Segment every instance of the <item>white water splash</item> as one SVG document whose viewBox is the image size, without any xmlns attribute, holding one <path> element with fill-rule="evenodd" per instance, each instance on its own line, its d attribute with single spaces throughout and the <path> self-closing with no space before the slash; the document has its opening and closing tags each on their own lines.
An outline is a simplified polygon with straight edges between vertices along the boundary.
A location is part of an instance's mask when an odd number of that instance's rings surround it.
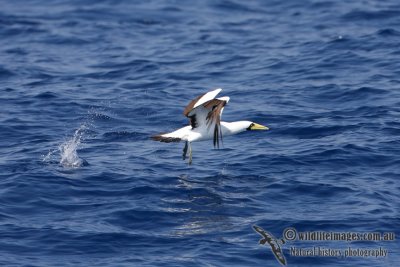
<svg viewBox="0 0 400 267">
<path fill-rule="evenodd" d="M 53 154 L 58 150 L 52 149 L 54 150 L 50 150 L 47 155 L 42 155 L 42 161 L 48 163 L 52 162 L 53 156 Z"/>
<path fill-rule="evenodd" d="M 75 132 L 72 138 L 70 139 L 69 139 L 59 146 L 59 150 L 61 159 L 60 160 L 60 164 L 65 167 L 73 167 L 75 168 L 80 167 L 84 165 L 85 161 L 78 156 L 77 150 L 79 147 L 84 134 L 84 132 L 87 128 L 85 124 L 82 124 Z"/>
</svg>

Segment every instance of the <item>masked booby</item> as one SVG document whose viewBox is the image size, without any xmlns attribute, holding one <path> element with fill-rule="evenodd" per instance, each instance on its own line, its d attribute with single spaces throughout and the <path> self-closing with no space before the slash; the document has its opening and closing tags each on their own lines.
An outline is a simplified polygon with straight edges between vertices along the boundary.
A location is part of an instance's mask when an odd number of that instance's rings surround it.
<svg viewBox="0 0 400 267">
<path fill-rule="evenodd" d="M 183 113 L 185 116 L 189 118 L 190 125 L 181 128 L 175 131 L 168 133 L 155 135 L 151 137 L 153 140 L 163 142 L 176 142 L 185 141 L 185 146 L 183 150 L 183 160 L 185 160 L 188 152 L 189 152 L 189 164 L 192 164 L 192 152 L 191 143 L 196 141 L 213 140 L 214 147 L 219 148 L 220 140 L 222 143 L 222 136 L 227 136 L 239 133 L 248 130 L 267 130 L 270 128 L 250 121 L 243 121 L 227 122 L 221 121 L 221 117 L 224 107 L 229 101 L 230 97 L 215 97 L 223 90 L 219 88 L 199 96 L 191 101 L 186 107 Z"/>
</svg>

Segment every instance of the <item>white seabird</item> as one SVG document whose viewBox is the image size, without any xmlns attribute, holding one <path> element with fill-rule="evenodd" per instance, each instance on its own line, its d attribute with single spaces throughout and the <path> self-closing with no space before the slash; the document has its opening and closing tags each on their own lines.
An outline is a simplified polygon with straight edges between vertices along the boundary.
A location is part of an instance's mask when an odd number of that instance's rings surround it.
<svg viewBox="0 0 400 267">
<path fill-rule="evenodd" d="M 185 146 L 183 150 L 183 159 L 184 161 L 189 150 L 189 164 L 192 164 L 192 152 L 191 143 L 196 141 L 213 140 L 214 147 L 219 148 L 219 143 L 223 136 L 233 135 L 248 130 L 267 130 L 270 128 L 250 121 L 245 121 L 225 122 L 221 121 L 221 117 L 224 106 L 228 103 L 230 98 L 225 96 L 225 97 L 216 98 L 216 96 L 223 90 L 219 88 L 201 95 L 190 102 L 185 109 L 183 113 L 190 121 L 190 125 L 181 128 L 170 133 L 160 134 L 151 137 L 153 140 L 163 142 L 176 142 L 185 141 Z"/>
</svg>

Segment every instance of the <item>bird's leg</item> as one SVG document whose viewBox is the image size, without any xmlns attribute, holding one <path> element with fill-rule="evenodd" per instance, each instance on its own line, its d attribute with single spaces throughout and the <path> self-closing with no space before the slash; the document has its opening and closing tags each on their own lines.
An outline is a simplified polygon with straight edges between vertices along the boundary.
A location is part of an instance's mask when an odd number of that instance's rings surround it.
<svg viewBox="0 0 400 267">
<path fill-rule="evenodd" d="M 191 165 L 192 161 L 192 150 L 191 143 L 189 143 L 189 163 L 188 161 L 189 165 Z"/>
<path fill-rule="evenodd" d="M 185 144 L 183 151 L 183 160 L 187 159 L 186 158 L 188 147 L 188 141 L 186 141 Z"/>
</svg>

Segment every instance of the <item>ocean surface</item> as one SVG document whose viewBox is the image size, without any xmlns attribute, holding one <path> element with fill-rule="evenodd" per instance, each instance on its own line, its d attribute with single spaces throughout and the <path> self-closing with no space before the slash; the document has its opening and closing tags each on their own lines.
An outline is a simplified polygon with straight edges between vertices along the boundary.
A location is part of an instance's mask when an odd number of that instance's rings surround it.
<svg viewBox="0 0 400 267">
<path fill-rule="evenodd" d="M 394 232 L 398 237 L 393 241 L 288 241 L 281 245 L 288 266 L 397 266 L 400 261 L 400 77 L 400 1 L 317 1 L 313 0 L 261 1 L 220 0 L 176 1 L 54 0 L 9 1 L 0 0 L 0 266 L 50 267 L 81 266 L 280 266 L 268 244 L 259 245 L 260 236 L 251 226 L 258 225 L 279 240 L 285 228 L 292 227 L 299 231 L 356 232 Z M 192 98 L 219 87 L 231 98 L 222 115 L 225 121 L 250 120 L 270 127 L 270 131 L 246 132 L 226 138 L 222 149 L 214 149 L 211 141 L 193 143 L 193 163 L 190 167 L 182 158 L 183 143 L 166 144 L 152 141 L 150 135 L 174 130 L 189 123 L 181 113 Z M 291 255 L 291 247 L 308 248 L 315 246 L 337 249 L 387 249 L 387 257 L 302 257 Z"/>
</svg>

